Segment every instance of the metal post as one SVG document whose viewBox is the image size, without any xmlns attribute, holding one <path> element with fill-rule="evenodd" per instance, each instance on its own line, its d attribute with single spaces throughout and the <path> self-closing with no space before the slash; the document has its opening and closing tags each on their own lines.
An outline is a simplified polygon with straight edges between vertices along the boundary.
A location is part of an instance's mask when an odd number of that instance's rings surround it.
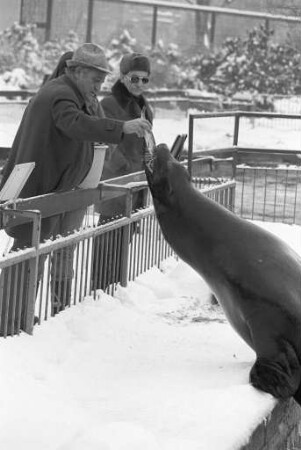
<svg viewBox="0 0 301 450">
<path fill-rule="evenodd" d="M 24 331 L 31 335 L 33 331 L 34 321 L 35 304 L 37 292 L 38 282 L 38 271 L 39 255 L 35 254 L 37 255 L 29 260 L 28 290 L 27 302 L 25 315 L 24 320 Z M 32 247 L 35 247 L 36 251 L 38 250 L 40 241 L 41 221 L 41 213 L 38 211 L 27 211 L 25 216 L 33 218 L 32 241 Z"/>
<path fill-rule="evenodd" d="M 88 12 L 87 23 L 86 42 L 92 42 L 92 37 L 93 19 L 94 1 L 95 0 L 88 0 Z"/>
<path fill-rule="evenodd" d="M 265 25 L 266 33 L 269 34 L 270 27 L 270 23 L 269 19 L 265 19 Z"/>
<path fill-rule="evenodd" d="M 152 49 L 153 48 L 156 46 L 157 32 L 157 27 L 158 11 L 158 7 L 156 6 L 154 6 L 153 11 L 152 32 L 151 45 Z"/>
<path fill-rule="evenodd" d="M 234 129 L 233 142 L 233 146 L 237 146 L 238 144 L 239 126 L 240 114 L 238 113 L 236 114 L 235 115 Z"/>
<path fill-rule="evenodd" d="M 20 9 L 20 14 L 19 21 L 20 25 L 23 25 L 24 23 L 23 16 L 24 0 L 21 0 Z"/>
<path fill-rule="evenodd" d="M 51 36 L 51 30 L 52 14 L 53 4 L 53 0 L 48 0 L 47 5 L 46 25 L 45 32 L 45 42 L 50 40 Z"/>
<path fill-rule="evenodd" d="M 127 286 L 128 278 L 129 251 L 130 239 L 130 230 L 131 224 L 129 223 L 123 227 L 123 231 L 121 239 L 121 255 L 120 278 L 120 282 L 121 286 L 125 287 Z M 126 193 L 126 198 L 125 213 L 126 217 L 131 217 L 132 207 L 132 191 L 129 189 Z"/>
<path fill-rule="evenodd" d="M 216 22 L 216 15 L 213 11 L 213 13 L 211 13 L 210 30 L 210 50 L 212 50 L 214 45 L 215 34 Z"/>
<path fill-rule="evenodd" d="M 192 165 L 193 147 L 193 128 L 194 124 L 193 115 L 189 115 L 189 123 L 188 142 L 188 171 L 191 179 L 192 175 Z"/>
</svg>

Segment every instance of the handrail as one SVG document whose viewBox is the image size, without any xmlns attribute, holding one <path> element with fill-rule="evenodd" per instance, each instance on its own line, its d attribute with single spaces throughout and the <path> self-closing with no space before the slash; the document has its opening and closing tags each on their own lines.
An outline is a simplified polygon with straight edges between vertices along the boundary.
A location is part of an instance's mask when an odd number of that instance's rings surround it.
<svg viewBox="0 0 301 450">
<path fill-rule="evenodd" d="M 158 0 L 105 0 L 103 1 L 107 1 L 124 4 L 131 4 L 139 6 L 146 6 L 159 7 L 171 9 L 177 9 L 190 11 L 212 13 L 236 16 L 256 18 L 262 19 L 283 21 L 290 22 L 301 23 L 301 18 L 293 16 L 288 16 L 277 14 L 265 13 L 250 11 L 228 8 L 209 6 L 195 5 L 184 3 L 180 3 Z M 97 0 L 102 2 L 103 0 Z"/>
<path fill-rule="evenodd" d="M 234 119 L 233 141 L 232 146 L 237 148 L 238 144 L 239 131 L 240 119 L 243 117 L 255 118 L 286 119 L 292 119 L 299 120 L 301 119 L 301 115 L 295 114 L 291 114 L 268 112 L 245 111 L 237 110 L 239 111 L 221 112 L 207 112 L 201 113 L 189 114 L 188 125 L 189 130 L 188 149 L 188 163 L 187 165 L 190 176 L 192 172 L 193 146 L 194 122 L 195 119 L 200 119 L 233 117 Z"/>
<path fill-rule="evenodd" d="M 264 13 L 253 11 L 247 11 L 229 8 L 216 7 L 212 6 L 195 5 L 184 3 L 169 2 L 161 0 L 102 0 L 122 4 L 149 7 L 153 8 L 152 30 L 151 43 L 152 48 L 155 47 L 157 39 L 157 30 L 158 14 L 159 8 L 163 8 L 171 10 L 191 11 L 197 13 L 205 13 L 210 15 L 210 32 L 209 41 L 211 46 L 214 42 L 214 38 L 216 25 L 216 19 L 217 15 L 224 15 L 255 19 L 261 19 L 265 21 L 266 28 L 269 29 L 269 23 L 271 20 L 296 23 L 301 23 L 301 18 L 293 16 L 287 16 L 279 14 Z"/>
</svg>

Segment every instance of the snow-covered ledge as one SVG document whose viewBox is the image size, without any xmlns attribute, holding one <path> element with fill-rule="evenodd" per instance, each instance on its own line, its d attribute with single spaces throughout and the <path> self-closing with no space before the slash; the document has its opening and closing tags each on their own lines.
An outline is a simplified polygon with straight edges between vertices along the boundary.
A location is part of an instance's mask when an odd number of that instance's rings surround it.
<svg viewBox="0 0 301 450">
<path fill-rule="evenodd" d="M 155 268 L 140 276 L 126 288 L 120 287 L 114 298 L 100 292 L 97 301 L 89 298 L 35 328 L 33 337 L 22 333 L 19 337 L 3 339 L 0 346 L 1 373 L 0 394 L 0 435 L 1 449 L 14 450 L 25 445 L 26 449 L 95 450 L 282 450 L 300 448 L 300 408 L 292 401 L 278 402 L 270 395 L 254 389 L 249 383 L 249 373 L 256 355 L 239 337 L 226 320 L 219 306 L 208 303 L 210 291 L 200 277 L 188 266 L 171 258 L 162 265 L 161 270 Z M 300 227 L 275 224 L 270 224 L 269 228 L 285 238 L 301 253 Z"/>
</svg>

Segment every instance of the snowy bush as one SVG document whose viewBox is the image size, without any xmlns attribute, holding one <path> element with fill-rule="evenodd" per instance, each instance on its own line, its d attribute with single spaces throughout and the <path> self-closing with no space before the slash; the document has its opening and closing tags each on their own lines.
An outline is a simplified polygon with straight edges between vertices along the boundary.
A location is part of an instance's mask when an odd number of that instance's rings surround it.
<svg viewBox="0 0 301 450">
<path fill-rule="evenodd" d="M 126 30 L 112 40 L 105 50 L 113 74 L 107 78 L 104 88 L 109 89 L 118 76 L 119 68 L 119 62 L 123 54 L 135 51 L 142 52 L 150 57 L 152 69 L 152 88 L 187 89 L 196 89 L 219 94 L 230 97 L 240 94 L 249 95 L 262 108 L 270 107 L 270 100 L 268 95 L 278 94 L 291 95 L 298 94 L 300 90 L 301 68 L 301 55 L 297 49 L 287 43 L 277 44 L 272 41 L 273 31 L 268 31 L 263 25 L 250 31 L 245 38 L 227 38 L 221 48 L 211 53 L 198 54 L 188 57 L 182 55 L 177 45 L 172 43 L 165 45 L 162 41 L 158 42 L 155 48 L 143 46 Z M 40 86 L 45 75 L 52 72 L 60 57 L 65 51 L 73 50 L 80 45 L 79 37 L 72 31 L 63 39 L 40 43 L 38 39 L 36 26 L 31 24 L 23 25 L 15 24 L 10 28 L 0 33 L 0 81 L 2 85 L 14 78 L 14 86 L 21 88 L 36 88 Z M 16 68 L 24 71 L 22 75 L 16 76 Z"/>
<path fill-rule="evenodd" d="M 261 26 L 250 31 L 245 39 L 237 38 L 227 38 L 221 49 L 209 56 L 200 55 L 187 61 L 187 67 L 197 72 L 198 77 L 210 91 L 227 95 L 232 95 L 238 92 L 249 92 L 254 95 L 263 94 L 299 94 L 301 71 L 301 56 L 298 50 L 292 47 L 289 43 L 279 44 L 274 43 L 271 39 L 273 31 Z M 192 87 L 188 77 L 181 82 L 183 87 Z"/>
<path fill-rule="evenodd" d="M 60 57 L 65 51 L 74 49 L 80 44 L 77 35 L 71 31 L 66 38 L 61 40 L 48 42 L 41 44 L 37 37 L 37 26 L 32 24 L 20 25 L 16 23 L 9 28 L 0 33 L 0 75 L 1 85 L 5 84 L 12 85 L 16 88 L 24 89 L 39 87 L 43 79 L 45 74 L 52 72 Z"/>
</svg>

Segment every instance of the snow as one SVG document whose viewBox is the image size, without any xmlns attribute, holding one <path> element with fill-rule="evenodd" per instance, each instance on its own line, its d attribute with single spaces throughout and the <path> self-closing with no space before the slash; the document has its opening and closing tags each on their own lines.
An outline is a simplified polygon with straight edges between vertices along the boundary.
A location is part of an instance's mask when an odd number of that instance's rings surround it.
<svg viewBox="0 0 301 450">
<path fill-rule="evenodd" d="M 82 303 L 35 327 L 33 337 L 22 333 L 19 337 L 0 339 L 1 374 L 0 379 L 0 435 L 1 449 L 10 450 L 134 450 L 235 450 L 245 443 L 256 426 L 271 413 L 276 401 L 272 396 L 255 390 L 248 382 L 249 373 L 256 355 L 230 327 L 219 307 L 209 303 L 210 292 L 205 282 L 186 264 L 171 258 L 165 262 L 162 272 L 155 268 L 140 276 L 126 288 L 119 287 L 114 298 L 101 292 L 97 301 L 87 297 Z M 187 117 L 183 112 L 175 110 L 167 112 L 157 110 L 154 125 L 155 140 L 171 145 L 176 135 L 188 131 Z M 270 148 L 276 142 L 289 148 L 297 143 L 293 128 L 285 132 L 258 126 L 249 122 L 246 129 L 248 142 L 266 142 Z M 23 105 L 11 103 L 0 109 L 0 146 L 10 146 L 23 110 Z M 213 124 L 202 123 L 199 130 L 206 146 L 216 145 L 225 140 L 232 141 L 232 125 L 225 121 Z M 257 223 L 286 240 L 301 255 L 301 238 L 300 227 L 279 224 Z M 4 246 L 3 231 L 0 237 L 2 247 Z"/>
<path fill-rule="evenodd" d="M 22 334 L 18 337 L 1 340 L 0 435 L 1 449 L 14 450 L 22 446 L 22 450 L 142 450 L 217 450 L 236 449 L 246 442 L 252 431 L 272 410 L 277 401 L 272 396 L 255 390 L 248 382 L 249 372 L 256 355 L 240 338 L 229 325 L 219 307 L 209 304 L 210 291 L 199 275 L 183 262 L 170 258 L 165 262 L 162 272 L 155 268 L 140 276 L 126 288 L 119 287 L 115 298 L 100 292 L 98 301 L 90 298 L 36 327 L 33 336 Z M 300 226 L 257 223 L 284 239 L 301 254 L 301 241 Z"/>
</svg>

